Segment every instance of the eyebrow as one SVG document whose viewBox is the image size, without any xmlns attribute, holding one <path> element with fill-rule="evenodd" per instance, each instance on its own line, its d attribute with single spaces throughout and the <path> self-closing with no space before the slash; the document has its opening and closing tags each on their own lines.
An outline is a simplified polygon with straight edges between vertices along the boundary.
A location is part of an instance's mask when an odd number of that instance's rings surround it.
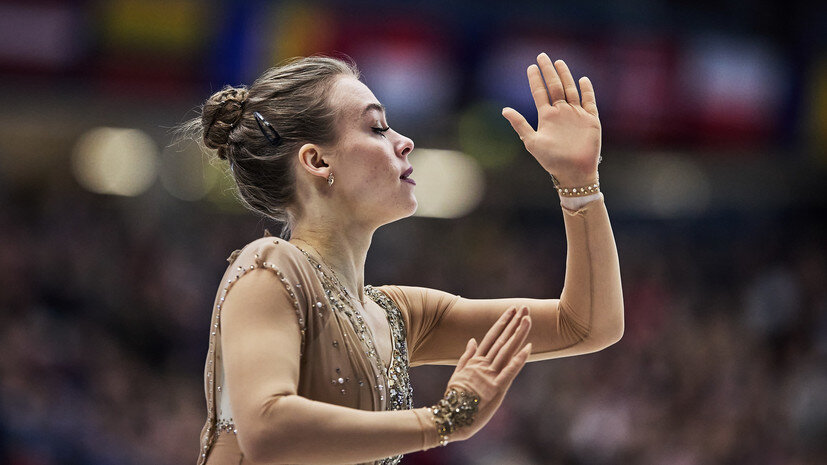
<svg viewBox="0 0 827 465">
<path fill-rule="evenodd" d="M 376 110 L 384 113 L 385 111 L 385 106 L 379 103 L 369 103 L 364 109 L 362 113 L 362 117 L 363 116 L 372 110 Z"/>
</svg>

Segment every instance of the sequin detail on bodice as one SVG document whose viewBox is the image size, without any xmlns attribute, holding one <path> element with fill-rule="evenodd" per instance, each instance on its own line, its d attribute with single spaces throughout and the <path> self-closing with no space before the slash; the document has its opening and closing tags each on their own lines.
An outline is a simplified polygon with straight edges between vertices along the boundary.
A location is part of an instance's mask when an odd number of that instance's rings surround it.
<svg viewBox="0 0 827 465">
<path fill-rule="evenodd" d="M 389 368 L 386 374 L 386 384 L 388 388 L 388 397 L 387 410 L 409 410 L 413 408 L 413 390 L 409 376 L 409 361 L 406 338 L 406 331 L 401 313 L 395 303 L 383 293 L 370 286 L 365 286 L 365 293 L 385 311 L 391 329 L 393 349 Z M 395 465 L 399 463 L 403 456 L 399 455 L 381 460 L 376 463 L 383 465 Z"/>
<path fill-rule="evenodd" d="M 351 324 L 358 337 L 363 343 L 363 349 L 375 367 L 377 375 L 377 387 L 380 391 L 380 401 L 386 401 L 386 410 L 404 410 L 413 408 L 413 391 L 409 376 L 409 362 L 404 321 L 401 312 L 393 301 L 382 292 L 370 286 L 364 286 L 365 294 L 385 311 L 392 337 L 391 357 L 387 371 L 377 351 L 373 335 L 360 311 L 353 306 L 352 299 L 347 291 L 335 277 L 328 274 L 323 266 L 305 251 L 299 248 L 314 268 L 320 280 L 330 307 L 346 317 Z M 396 465 L 401 461 L 403 454 L 375 461 L 379 465 Z M 382 391 L 387 387 L 387 399 Z"/>
<path fill-rule="evenodd" d="M 401 313 L 395 303 L 385 294 L 371 286 L 365 286 L 365 293 L 385 311 L 390 326 L 393 339 L 393 345 L 392 356 L 386 377 L 389 397 L 388 410 L 405 410 L 413 408 L 413 390 L 410 382 L 409 371 L 409 361 L 406 338 L 406 331 Z"/>
</svg>

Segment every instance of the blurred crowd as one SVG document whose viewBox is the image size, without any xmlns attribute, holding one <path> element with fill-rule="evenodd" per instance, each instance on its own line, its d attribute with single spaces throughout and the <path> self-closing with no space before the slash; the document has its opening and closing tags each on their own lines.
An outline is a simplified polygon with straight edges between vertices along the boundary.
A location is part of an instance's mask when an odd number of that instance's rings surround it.
<svg viewBox="0 0 827 465">
<path fill-rule="evenodd" d="M 402 463 L 535 464 L 705 464 L 720 463 L 823 464 L 827 453 L 827 303 L 827 245 L 824 240 L 824 210 L 768 214 L 738 212 L 719 217 L 655 222 L 622 215 L 612 216 L 620 252 L 627 320 L 623 341 L 597 354 L 529 364 L 514 384 L 500 412 L 479 435 L 466 442 L 407 456 Z M 267 223 L 250 215 L 220 214 L 200 204 L 155 202 L 150 195 L 139 198 L 108 198 L 65 187 L 30 193 L 0 191 L 0 449 L 0 462 L 8 465 L 194 463 L 205 414 L 202 377 L 212 300 L 229 253 L 262 234 Z M 558 296 L 564 273 L 565 241 L 560 214 L 553 207 L 538 215 L 475 213 L 457 220 L 408 219 L 379 231 L 367 265 L 367 282 L 432 286 L 468 297 Z M 416 406 L 428 405 L 439 398 L 452 369 L 446 367 L 413 368 Z"/>
</svg>

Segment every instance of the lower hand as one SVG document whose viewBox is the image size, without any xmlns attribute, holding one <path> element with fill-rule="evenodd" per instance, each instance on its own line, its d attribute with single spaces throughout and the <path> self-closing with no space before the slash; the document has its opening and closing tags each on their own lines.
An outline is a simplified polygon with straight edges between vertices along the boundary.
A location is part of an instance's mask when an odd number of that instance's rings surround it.
<svg viewBox="0 0 827 465">
<path fill-rule="evenodd" d="M 459 360 L 456 368 L 448 383 L 448 389 L 454 388 L 461 391 L 473 392 L 480 400 L 473 424 L 462 427 L 448 437 L 450 441 L 467 439 L 484 427 L 497 410 L 513 380 L 525 364 L 531 352 L 531 344 L 524 345 L 532 323 L 526 307 L 519 310 L 512 308 L 506 311 L 490 329 L 479 346 L 473 338 L 468 343 L 465 351 Z"/>
</svg>

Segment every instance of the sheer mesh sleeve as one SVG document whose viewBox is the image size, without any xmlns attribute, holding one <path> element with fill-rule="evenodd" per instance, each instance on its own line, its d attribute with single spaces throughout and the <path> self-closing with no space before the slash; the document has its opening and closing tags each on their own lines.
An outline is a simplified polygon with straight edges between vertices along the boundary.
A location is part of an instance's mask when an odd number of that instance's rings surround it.
<svg viewBox="0 0 827 465">
<path fill-rule="evenodd" d="M 385 286 L 380 288 L 398 303 L 409 329 L 409 345 L 411 349 L 411 365 L 432 364 L 455 364 L 471 337 L 480 341 L 490 327 L 504 311 L 513 306 L 529 306 L 532 322 L 532 328 L 527 342 L 533 343 L 532 361 L 595 352 L 619 340 L 623 330 L 623 306 L 620 273 L 615 243 L 607 212 L 602 197 L 577 210 L 562 209 L 568 242 L 565 284 L 559 299 L 536 299 L 514 298 L 492 299 L 469 299 L 432 289 L 401 286 Z"/>
</svg>

